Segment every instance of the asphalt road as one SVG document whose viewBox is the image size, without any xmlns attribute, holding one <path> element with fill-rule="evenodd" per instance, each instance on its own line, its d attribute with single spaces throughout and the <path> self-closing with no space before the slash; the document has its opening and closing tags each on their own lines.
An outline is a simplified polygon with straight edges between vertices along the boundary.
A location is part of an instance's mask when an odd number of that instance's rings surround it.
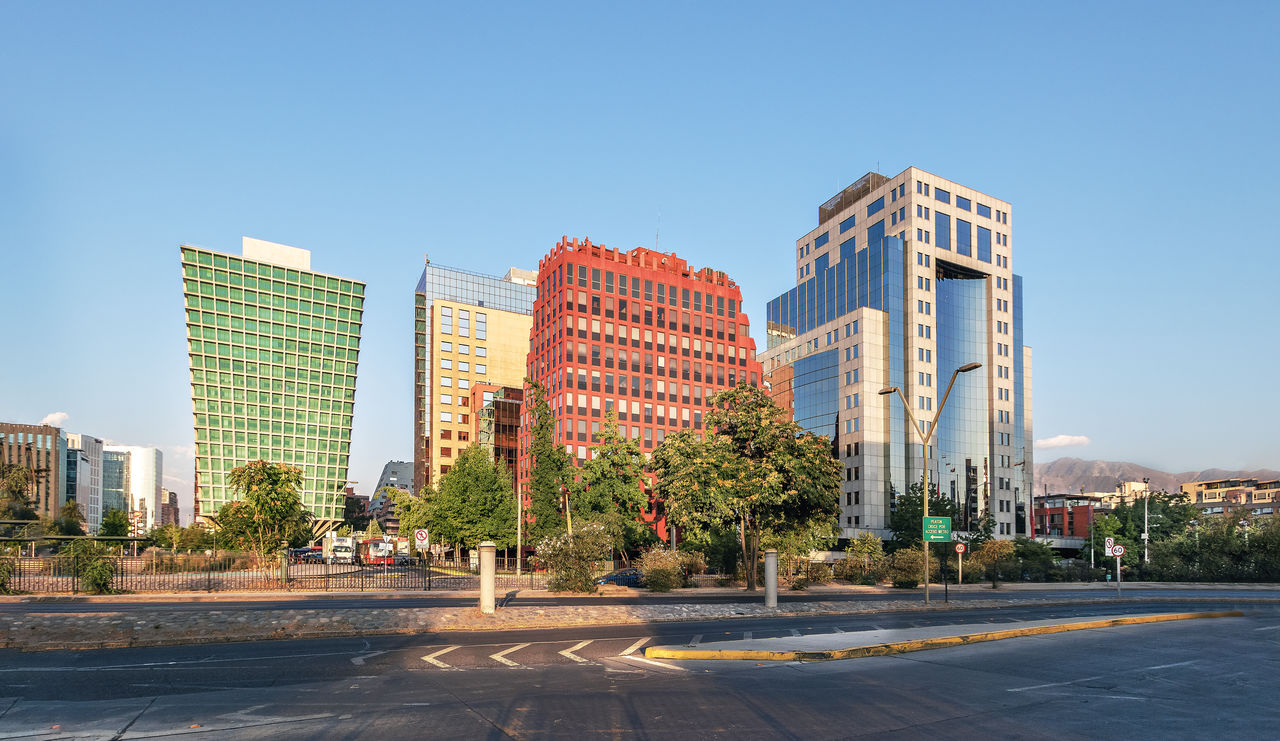
<svg viewBox="0 0 1280 741">
<path fill-rule="evenodd" d="M 162 608 L 168 610 L 209 610 L 214 604 L 219 609 L 260 610 L 296 609 L 348 609 L 366 607 L 414 608 L 419 607 L 465 607 L 475 605 L 478 598 L 474 595 L 409 593 L 400 595 L 371 597 L 349 596 L 294 595 L 276 600 L 267 595 L 255 600 L 209 600 L 201 593 L 201 601 L 180 602 L 171 597 L 154 600 L 34 601 L 0 603 L 0 612 L 99 612 L 105 610 L 124 612 Z M 690 591 L 671 596 L 642 592 L 624 596 L 553 597 L 542 593 L 509 593 L 498 597 L 505 605 L 526 607 L 592 605 L 667 604 L 673 601 L 706 604 L 718 604 L 763 601 L 763 591 L 727 593 Z M 1050 586 L 1040 589 L 976 589 L 971 586 L 964 591 L 951 591 L 949 599 L 959 602 L 988 599 L 1026 599 L 1030 601 L 1114 597 L 1116 593 L 1112 588 L 1077 589 L 1056 589 Z M 1145 587 L 1135 586 L 1123 588 L 1124 597 L 1196 598 L 1237 599 L 1249 597 L 1280 599 L 1280 594 L 1272 587 L 1253 589 L 1237 589 Z M 779 593 L 779 603 L 823 601 L 847 602 L 894 600 L 923 602 L 923 589 L 883 592 L 835 592 L 787 591 Z M 943 590 L 936 587 L 930 591 L 932 602 L 943 602 Z"/>
<path fill-rule="evenodd" d="M 893 738 L 1180 738 L 1203 737 L 1274 738 L 1280 714 L 1273 701 L 1274 679 L 1280 671 L 1280 606 L 1242 605 L 1247 617 L 1121 627 L 1033 637 L 895 656 L 808 664 L 787 663 L 647 661 L 640 654 L 645 644 L 702 643 L 753 637 L 957 623 L 991 625 L 1033 619 L 1181 610 L 1188 604 L 1129 604 L 765 619 L 527 631 L 441 634 L 76 652 L 0 653 L 0 738 L 137 738 L 183 734 L 230 739 L 455 737 L 460 738 L 844 738 L 864 735 Z M 1228 609 L 1236 605 L 1226 602 L 1192 609 Z"/>
</svg>

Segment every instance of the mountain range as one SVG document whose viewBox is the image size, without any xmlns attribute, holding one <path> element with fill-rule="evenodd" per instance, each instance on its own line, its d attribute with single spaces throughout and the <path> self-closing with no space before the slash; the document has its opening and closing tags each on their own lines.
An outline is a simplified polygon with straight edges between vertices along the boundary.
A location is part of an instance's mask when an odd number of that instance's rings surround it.
<svg viewBox="0 0 1280 741">
<path fill-rule="evenodd" d="M 1262 480 L 1280 478 L 1280 471 L 1265 469 L 1250 471 L 1225 470 L 1216 468 L 1199 471 L 1169 473 L 1127 462 L 1099 461 L 1065 457 L 1050 462 L 1035 465 L 1035 479 L 1034 484 L 1037 494 L 1044 493 L 1046 485 L 1050 493 L 1080 492 L 1082 486 L 1085 492 L 1113 492 L 1118 482 L 1138 481 L 1148 477 L 1150 489 L 1173 492 L 1184 482 L 1231 478 L 1256 478 Z"/>
</svg>

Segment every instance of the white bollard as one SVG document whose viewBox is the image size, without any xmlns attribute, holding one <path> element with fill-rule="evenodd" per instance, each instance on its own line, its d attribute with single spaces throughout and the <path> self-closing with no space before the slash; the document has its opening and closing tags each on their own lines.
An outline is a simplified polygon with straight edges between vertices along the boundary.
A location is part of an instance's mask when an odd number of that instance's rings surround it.
<svg viewBox="0 0 1280 741">
<path fill-rule="evenodd" d="M 479 546 L 480 556 L 479 560 L 480 570 L 480 609 L 483 614 L 494 614 L 495 610 L 496 544 L 491 541 L 484 541 Z"/>
<path fill-rule="evenodd" d="M 777 589 L 778 581 L 777 577 L 778 567 L 778 553 L 776 549 L 769 549 L 765 551 L 765 607 L 777 608 Z"/>
</svg>

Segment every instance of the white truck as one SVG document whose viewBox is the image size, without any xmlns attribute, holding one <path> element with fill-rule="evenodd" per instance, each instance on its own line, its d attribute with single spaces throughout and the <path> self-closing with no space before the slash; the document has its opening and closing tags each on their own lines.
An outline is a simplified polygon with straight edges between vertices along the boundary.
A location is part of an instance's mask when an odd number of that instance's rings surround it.
<svg viewBox="0 0 1280 741">
<path fill-rule="evenodd" d="M 354 539 L 349 536 L 338 536 L 330 532 L 324 539 L 322 545 L 323 560 L 325 564 L 355 564 L 355 548 Z"/>
</svg>

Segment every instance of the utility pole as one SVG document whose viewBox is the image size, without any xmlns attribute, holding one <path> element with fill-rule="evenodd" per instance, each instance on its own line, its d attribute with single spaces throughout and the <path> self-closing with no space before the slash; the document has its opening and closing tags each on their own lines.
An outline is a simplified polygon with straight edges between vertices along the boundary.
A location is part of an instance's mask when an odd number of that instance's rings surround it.
<svg viewBox="0 0 1280 741">
<path fill-rule="evenodd" d="M 1144 530 L 1142 535 L 1144 546 L 1143 562 L 1148 564 L 1149 560 L 1149 499 L 1150 495 L 1149 482 L 1149 477 L 1144 477 L 1143 481 L 1145 489 L 1144 494 Z"/>
</svg>

